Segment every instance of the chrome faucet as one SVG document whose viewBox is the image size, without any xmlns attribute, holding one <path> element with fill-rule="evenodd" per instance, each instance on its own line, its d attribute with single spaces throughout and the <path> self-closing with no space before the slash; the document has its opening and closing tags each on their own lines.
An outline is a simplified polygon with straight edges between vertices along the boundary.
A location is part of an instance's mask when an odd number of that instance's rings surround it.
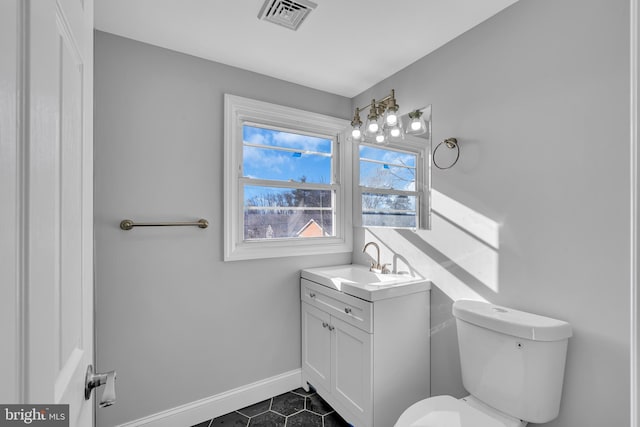
<svg viewBox="0 0 640 427">
<path fill-rule="evenodd" d="M 375 247 L 376 251 L 377 251 L 376 262 L 371 264 L 370 271 L 378 273 L 387 274 L 391 271 L 387 268 L 387 264 L 381 265 L 380 262 L 380 249 L 378 244 L 372 241 L 365 244 L 363 249 L 363 253 L 366 253 L 367 248 L 371 245 Z"/>
</svg>

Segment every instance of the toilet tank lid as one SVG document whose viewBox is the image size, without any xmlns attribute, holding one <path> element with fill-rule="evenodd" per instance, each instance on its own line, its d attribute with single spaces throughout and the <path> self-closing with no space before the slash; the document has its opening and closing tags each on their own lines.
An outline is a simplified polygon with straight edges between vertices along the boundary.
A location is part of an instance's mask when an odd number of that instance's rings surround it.
<svg viewBox="0 0 640 427">
<path fill-rule="evenodd" d="M 466 300 L 459 300 L 453 303 L 453 313 L 454 317 L 491 330 L 513 336 L 538 341 L 558 341 L 569 338 L 572 334 L 572 329 L 570 324 L 564 321 L 521 311 L 480 301 Z"/>
</svg>

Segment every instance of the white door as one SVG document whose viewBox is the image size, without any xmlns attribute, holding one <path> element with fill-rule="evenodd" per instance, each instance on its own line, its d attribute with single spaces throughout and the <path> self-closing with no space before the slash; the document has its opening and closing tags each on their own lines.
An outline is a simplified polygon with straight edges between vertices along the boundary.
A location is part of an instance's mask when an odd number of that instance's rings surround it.
<svg viewBox="0 0 640 427">
<path fill-rule="evenodd" d="M 370 425 L 372 416 L 372 387 L 373 367 L 372 335 L 332 316 L 331 320 L 332 326 L 332 395 L 360 419 L 366 425 Z"/>
<path fill-rule="evenodd" d="M 328 391 L 330 390 L 331 372 L 331 359 L 330 355 L 331 345 L 331 337 L 329 328 L 330 322 L 330 315 L 304 302 L 302 304 L 302 369 L 314 387 L 322 387 Z"/>
<path fill-rule="evenodd" d="M 69 404 L 70 426 L 84 427 L 93 425 L 93 399 L 84 400 L 84 383 L 87 366 L 93 363 L 93 146 L 92 138 L 93 46 L 93 0 L 1 0 L 13 2 L 17 11 L 18 43 L 16 67 L 18 78 L 18 89 L 16 155 L 13 160 L 17 173 L 13 184 L 17 191 L 16 204 L 18 236 L 14 244 L 19 260 L 15 282 L 21 302 L 17 303 L 20 343 L 17 347 L 19 377 L 18 402 L 26 404 Z"/>
</svg>

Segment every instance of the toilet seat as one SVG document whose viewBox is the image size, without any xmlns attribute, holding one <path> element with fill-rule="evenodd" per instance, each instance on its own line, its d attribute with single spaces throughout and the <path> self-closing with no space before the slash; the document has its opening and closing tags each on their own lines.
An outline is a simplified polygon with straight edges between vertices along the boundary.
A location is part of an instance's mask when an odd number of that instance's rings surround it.
<svg viewBox="0 0 640 427">
<path fill-rule="evenodd" d="M 451 396 L 435 396 L 417 402 L 405 410 L 396 423 L 394 427 L 511 427 L 513 424 L 498 417 L 491 416 L 485 412 L 470 405 L 465 400 L 459 400 Z"/>
</svg>

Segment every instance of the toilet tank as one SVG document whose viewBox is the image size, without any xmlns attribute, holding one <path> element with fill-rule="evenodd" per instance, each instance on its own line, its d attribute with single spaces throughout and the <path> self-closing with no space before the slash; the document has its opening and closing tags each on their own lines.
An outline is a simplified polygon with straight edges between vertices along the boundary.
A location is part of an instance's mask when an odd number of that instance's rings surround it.
<svg viewBox="0 0 640 427">
<path fill-rule="evenodd" d="M 460 300 L 453 303 L 453 314 L 456 319 L 463 384 L 469 393 L 490 406 L 512 416 L 528 422 L 541 423 L 551 421 L 558 416 L 561 397 L 568 339 L 572 334 L 571 325 L 567 322 L 478 301 Z"/>
</svg>

